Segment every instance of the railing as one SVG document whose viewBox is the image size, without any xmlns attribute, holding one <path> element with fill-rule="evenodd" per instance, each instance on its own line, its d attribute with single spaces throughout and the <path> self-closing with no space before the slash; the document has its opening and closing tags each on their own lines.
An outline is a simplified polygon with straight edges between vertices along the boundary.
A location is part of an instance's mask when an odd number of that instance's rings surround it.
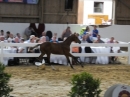
<svg viewBox="0 0 130 97">
<path fill-rule="evenodd" d="M 128 52 L 122 53 L 86 53 L 88 54 L 84 53 L 73 53 L 74 56 L 127 56 L 129 57 L 128 60 L 128 64 L 130 64 L 130 48 L 130 44 L 126 43 L 125 44 L 121 44 L 113 43 L 114 44 L 110 43 L 84 43 L 80 44 L 74 43 L 72 45 L 71 43 L 70 50 L 71 48 L 70 52 L 72 51 L 72 47 L 85 46 L 92 46 L 96 47 L 100 46 L 104 47 L 102 46 L 109 47 L 128 47 Z M 3 58 L 6 57 L 37 57 L 41 54 L 37 53 L 3 53 L 4 48 L 10 46 L 25 47 L 31 47 L 36 45 L 38 43 L 6 43 L 2 42 L 0 43 L 1 49 L 0 57 L 1 57 L 0 61 L 3 62 Z M 58 55 L 53 55 L 52 53 L 52 56 L 60 56 Z"/>
</svg>

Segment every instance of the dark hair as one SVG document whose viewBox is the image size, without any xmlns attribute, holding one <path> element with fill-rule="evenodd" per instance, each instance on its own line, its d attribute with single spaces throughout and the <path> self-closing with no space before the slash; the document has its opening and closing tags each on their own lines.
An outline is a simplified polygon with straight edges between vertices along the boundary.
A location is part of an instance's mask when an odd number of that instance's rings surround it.
<svg viewBox="0 0 130 97">
<path fill-rule="evenodd" d="M 1 32 L 4 32 L 4 30 L 1 30 Z"/>
<path fill-rule="evenodd" d="M 5 32 L 8 34 L 10 34 L 10 31 Z"/>
</svg>

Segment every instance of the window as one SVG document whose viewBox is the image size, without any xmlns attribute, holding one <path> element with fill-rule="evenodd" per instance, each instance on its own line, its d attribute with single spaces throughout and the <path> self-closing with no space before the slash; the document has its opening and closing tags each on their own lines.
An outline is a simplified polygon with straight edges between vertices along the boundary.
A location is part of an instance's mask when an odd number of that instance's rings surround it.
<svg viewBox="0 0 130 97">
<path fill-rule="evenodd" d="M 102 2 L 94 2 L 94 13 L 103 13 L 103 7 L 104 3 Z"/>
<path fill-rule="evenodd" d="M 73 8 L 73 0 L 65 0 L 65 10 L 67 11 L 68 10 L 72 10 Z"/>
</svg>

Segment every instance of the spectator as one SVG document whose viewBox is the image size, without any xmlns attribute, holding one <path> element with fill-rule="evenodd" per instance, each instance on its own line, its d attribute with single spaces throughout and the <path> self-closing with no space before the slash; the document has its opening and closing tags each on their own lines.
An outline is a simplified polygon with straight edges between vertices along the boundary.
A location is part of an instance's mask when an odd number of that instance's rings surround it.
<svg viewBox="0 0 130 97">
<path fill-rule="evenodd" d="M 65 37 L 69 37 L 72 33 L 69 26 L 68 28 L 67 26 L 67 29 L 63 31 L 62 36 L 61 36 L 63 40 L 64 38 Z"/>
<path fill-rule="evenodd" d="M 97 40 L 94 41 L 94 43 L 103 43 L 105 42 L 100 39 L 102 37 L 99 35 L 97 35 Z"/>
<path fill-rule="evenodd" d="M 49 37 L 47 36 L 46 36 L 46 32 L 42 32 L 42 36 L 45 36 L 46 38 L 46 41 L 49 41 Z"/>
<path fill-rule="evenodd" d="M 28 48 L 24 47 L 18 47 L 18 53 L 27 53 L 26 49 Z M 25 40 L 22 38 L 21 37 L 20 43 L 24 43 Z"/>
<path fill-rule="evenodd" d="M 114 37 L 111 37 L 109 41 L 106 43 L 114 43 L 115 41 L 114 42 Z"/>
<path fill-rule="evenodd" d="M 58 43 L 56 36 L 54 36 L 53 36 L 51 41 L 50 39 L 50 42 L 57 43 Z"/>
<path fill-rule="evenodd" d="M 0 36 L 4 36 L 4 30 L 1 30 L 0 35 Z"/>
<path fill-rule="evenodd" d="M 5 39 L 8 39 L 10 35 L 10 32 L 8 30 L 6 33 Z"/>
<path fill-rule="evenodd" d="M 95 24 L 94 29 L 92 35 L 93 37 L 97 37 L 97 36 L 99 33 L 97 29 L 97 26 Z"/>
</svg>

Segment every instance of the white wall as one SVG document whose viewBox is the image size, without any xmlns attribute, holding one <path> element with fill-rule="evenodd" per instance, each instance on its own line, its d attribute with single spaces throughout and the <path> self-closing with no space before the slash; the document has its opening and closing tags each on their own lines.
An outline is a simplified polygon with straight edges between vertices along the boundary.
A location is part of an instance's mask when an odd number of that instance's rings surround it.
<svg viewBox="0 0 130 97">
<path fill-rule="evenodd" d="M 100 34 L 102 38 L 111 38 L 109 37 L 114 36 L 116 40 L 126 42 L 130 42 L 130 33 L 129 35 L 130 31 L 129 33 L 130 29 L 130 26 L 128 25 L 112 25 L 114 26 L 110 26 L 105 28 L 98 28 L 99 32 L 99 34 Z M 29 25 L 29 23 L 0 23 L 0 30 L 4 30 L 4 32 L 10 31 L 10 32 L 14 34 L 19 33 L 21 33 L 22 36 L 24 36 L 24 32 L 25 30 Z M 45 24 L 45 31 L 49 30 L 53 32 L 54 33 L 58 33 L 58 37 L 60 37 L 64 29 L 65 30 L 67 26 L 66 24 Z M 86 27 L 86 25 L 72 24 L 67 25 L 71 27 L 71 31 L 74 32 L 78 32 L 76 33 L 80 32 L 81 28 Z M 90 30 L 92 31 L 93 29 L 94 28 L 90 26 Z"/>
<path fill-rule="evenodd" d="M 88 14 L 93 14 L 104 15 L 108 15 L 108 18 L 111 19 L 112 19 L 112 0 L 84 0 L 84 11 L 83 20 L 83 24 L 88 24 Z M 94 13 L 94 1 L 97 2 L 104 2 L 104 5 L 103 10 L 104 8 L 103 13 Z"/>
</svg>

